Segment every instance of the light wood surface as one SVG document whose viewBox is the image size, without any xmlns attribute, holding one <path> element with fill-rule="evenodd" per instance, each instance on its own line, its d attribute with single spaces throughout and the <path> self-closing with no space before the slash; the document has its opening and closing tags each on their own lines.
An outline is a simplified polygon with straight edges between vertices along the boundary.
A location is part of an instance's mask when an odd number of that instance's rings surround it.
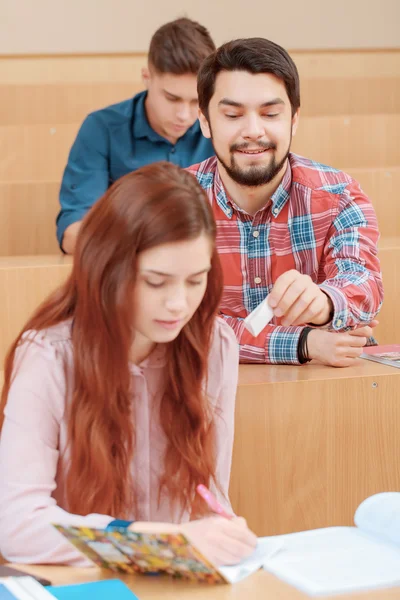
<svg viewBox="0 0 400 600">
<path fill-rule="evenodd" d="M 60 207 L 58 197 L 60 184 L 56 182 L 16 182 L 12 183 L 0 183 L 0 256 L 34 255 L 53 254 L 60 252 L 56 238 L 56 230 L 55 221 Z"/>
<path fill-rule="evenodd" d="M 271 574 L 261 570 L 256 573 L 234 585 L 228 585 L 209 586 L 201 584 L 190 584 L 183 581 L 176 581 L 167 577 L 125 576 L 120 577 L 137 596 L 141 600 L 193 600 L 301 600 L 309 597 L 309 596 L 284 583 Z M 46 567 L 19 565 L 12 566 L 46 578 L 56 585 L 63 585 L 75 583 L 82 583 L 110 578 L 115 578 L 115 574 L 99 569 L 82 569 L 63 567 Z M 400 598 L 400 587 L 370 592 L 336 596 L 325 596 L 326 599 L 333 598 L 340 600 L 394 600 Z"/>
<path fill-rule="evenodd" d="M 143 89 L 143 84 L 140 78 L 134 81 L 130 79 L 126 82 L 76 83 L 4 84 L 0 86 L 0 125 L 41 124 L 58 123 L 63 124 L 81 122 L 90 112 L 121 101 L 130 97 Z M 398 78 L 369 77 L 364 79 L 327 77 L 312 79 L 301 80 L 301 116 L 348 115 L 400 113 L 400 72 Z"/>
<path fill-rule="evenodd" d="M 356 508 L 363 499 L 377 492 L 400 489 L 400 405 L 398 401 L 398 389 L 400 385 L 400 370 L 360 359 L 354 368 L 336 369 L 312 364 L 301 367 L 281 366 L 241 365 L 237 397 L 235 441 L 230 495 L 235 511 L 244 516 L 258 535 L 270 535 L 336 525 L 351 525 Z"/>
<path fill-rule="evenodd" d="M 372 202 L 377 215 L 379 228 L 381 235 L 381 242 L 383 241 L 385 246 L 387 239 L 394 240 L 400 245 L 400 166 L 388 168 L 383 167 L 379 168 L 349 169 L 347 172 L 355 179 L 360 182 L 362 189 L 368 196 Z"/>
<path fill-rule="evenodd" d="M 366 49 L 362 51 L 343 51 L 339 50 L 327 51 L 310 51 L 290 52 L 291 55 L 297 66 L 301 80 L 305 78 L 330 78 L 335 79 L 345 77 L 356 79 L 364 79 L 372 76 L 387 77 L 399 77 L 400 71 L 400 49 L 395 49 L 384 51 L 370 49 Z"/>
<path fill-rule="evenodd" d="M 396 166 L 400 166 L 400 144 L 398 144 L 398 134 L 400 130 L 400 114 L 391 115 L 379 114 L 369 115 L 306 117 L 300 118 L 299 128 L 296 135 L 293 139 L 293 151 L 319 162 L 345 170 L 352 168 L 370 168 Z"/>
<path fill-rule="evenodd" d="M 71 267 L 71 258 L 62 256 L 56 247 L 54 226 L 55 208 L 52 216 L 43 217 L 43 223 L 36 218 L 42 213 L 36 213 L 29 204 L 27 214 L 31 214 L 34 226 L 30 228 L 28 219 L 20 220 L 16 234 L 11 234 L 3 225 L 4 221 L 0 220 L 0 251 L 5 250 L 16 253 L 16 249 L 32 250 L 32 254 L 28 256 L 0 256 L 0 285 L 4 292 L 0 300 L 0 361 L 4 359 L 4 354 L 9 345 L 36 306 L 46 297 L 51 290 L 67 276 Z M 382 240 L 379 254 L 383 273 L 385 292 L 385 299 L 379 318 L 380 323 L 374 332 L 380 344 L 400 343 L 400 322 L 397 317 L 398 309 L 398 298 L 400 294 L 400 242 L 398 238 L 387 238 Z M 19 215 L 23 214 L 23 204 L 16 201 L 15 206 L 8 206 L 12 216 L 12 225 L 16 224 Z M 54 255 L 47 256 L 35 255 L 33 250 L 44 249 L 46 246 L 55 248 Z M 47 199 L 43 196 L 40 211 L 51 205 L 54 200 L 50 194 Z M 8 213 L 2 210 L 0 201 L 0 216 Z M 43 234 L 46 222 L 47 236 Z M 292 366 L 290 372 L 294 372 Z"/>
<path fill-rule="evenodd" d="M 387 247 L 381 244 L 379 255 L 383 275 L 384 293 L 384 302 L 380 314 L 378 315 L 379 325 L 376 329 L 376 337 L 380 344 L 400 344 L 400 326 L 399 309 L 400 287 L 400 244 L 396 241 L 396 247 Z"/>
<path fill-rule="evenodd" d="M 400 129 L 400 114 L 389 115 L 381 114 L 341 117 L 305 117 L 301 119 L 298 132 L 293 141 L 293 151 L 334 167 L 344 169 L 359 168 L 396 167 L 400 165 L 400 144 L 398 144 L 398 133 Z M 27 181 L 60 180 L 66 164 L 68 153 L 78 131 L 79 124 L 56 124 L 49 125 L 0 126 L 0 181 Z"/>
<path fill-rule="evenodd" d="M 0 183 L 0 256 L 33 255 L 51 254 L 59 251 L 55 236 L 55 220 L 59 210 L 59 203 L 58 198 L 60 184 L 56 181 L 30 181 L 20 182 L 16 181 L 8 183 Z M 364 169 L 350 169 L 349 174 L 359 181 L 363 189 L 370 197 L 376 210 L 381 234 L 381 247 L 400 246 L 400 202 L 398 196 L 400 188 L 400 166 L 390 168 Z"/>
<path fill-rule="evenodd" d="M 141 69 L 147 65 L 147 54 L 137 53 L 139 54 L 128 54 L 66 55 L 16 56 L 10 57 L 0 56 L 0 83 L 5 84 L 19 84 L 80 83 L 97 82 L 114 83 L 118 82 L 122 83 L 139 81 L 141 76 Z M 392 75 L 398 59 L 396 54 L 389 53 L 391 65 L 388 76 Z"/>
<path fill-rule="evenodd" d="M 34 256 L 22 257 L 0 257 L 0 287 L 2 291 L 0 295 L 0 363 L 3 364 L 5 355 L 10 345 L 28 318 L 37 307 L 47 296 L 53 290 L 64 281 L 70 272 L 72 263 L 71 258 L 61 255 L 38 257 Z"/>
<path fill-rule="evenodd" d="M 38 84 L 45 83 L 131 82 L 140 81 L 141 69 L 147 62 L 147 55 L 143 53 L 130 53 L 125 54 L 100 54 L 21 56 L 0 56 L 0 82 L 4 84 Z M 400 49 L 376 50 L 346 51 L 289 51 L 297 66 L 301 79 L 329 78 L 336 79 L 340 78 L 361 79 L 372 77 L 397 78 L 400 73 Z"/>
<path fill-rule="evenodd" d="M 399 74 L 397 78 L 384 78 L 375 73 L 361 79 L 342 77 L 333 78 L 325 75 L 314 79 L 301 79 L 301 116 L 348 115 L 358 115 L 380 113 L 400 113 L 400 62 L 399 60 Z"/>
<path fill-rule="evenodd" d="M 400 370 L 360 360 L 356 367 L 345 369 L 335 369 L 318 365 L 282 366 L 241 365 L 237 402 L 237 418 L 231 493 L 235 509 L 246 517 L 259 535 L 265 535 L 338 524 L 350 524 L 357 505 L 366 497 L 378 491 L 400 488 L 400 405 L 397 400 Z M 35 308 L 70 273 L 72 258 L 59 255 L 52 256 L 0 257 L 0 287 L 3 291 L 0 301 L 0 358 L 2 362 L 10 344 Z M 377 336 L 381 343 L 399 342 L 396 312 L 399 279 L 397 273 L 400 247 L 381 250 L 383 270 L 391 273 L 386 286 L 387 295 Z"/>
<path fill-rule="evenodd" d="M 70 149 L 78 131 L 80 124 L 64 125 L 54 124 L 52 125 L 8 126 L 0 127 L 0 182 L 24 181 L 36 181 L 51 180 L 60 181 L 65 167 Z"/>
<path fill-rule="evenodd" d="M 80 123 L 90 112 L 127 99 L 143 89 L 143 84 L 140 79 L 136 81 L 105 83 L 67 83 L 45 84 L 0 85 L 0 125 L 42 124 L 55 123 Z"/>
</svg>

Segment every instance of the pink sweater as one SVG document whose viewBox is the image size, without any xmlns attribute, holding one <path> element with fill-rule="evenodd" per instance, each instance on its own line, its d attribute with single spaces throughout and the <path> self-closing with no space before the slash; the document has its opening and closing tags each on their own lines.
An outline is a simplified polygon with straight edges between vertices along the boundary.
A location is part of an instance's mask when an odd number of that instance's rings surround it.
<svg viewBox="0 0 400 600">
<path fill-rule="evenodd" d="M 25 337 L 35 341 L 22 344 L 16 355 L 17 374 L 12 384 L 8 398 L 0 444 L 0 552 L 9 561 L 27 563 L 63 563 L 76 566 L 88 566 L 89 562 L 52 527 L 50 523 L 57 523 L 105 527 L 113 519 L 112 515 L 93 514 L 80 516 L 69 513 L 66 500 L 65 477 L 68 464 L 67 439 L 67 423 L 65 417 L 66 395 L 66 377 L 62 359 L 67 360 L 67 373 L 72 373 L 71 322 L 66 322 L 39 333 L 28 332 Z M 189 519 L 188 513 L 179 519 L 178 510 L 172 510 L 167 497 L 163 497 L 159 507 L 157 501 L 166 443 L 159 416 L 163 369 L 165 362 L 164 348 L 160 345 L 140 366 L 130 365 L 135 391 L 133 397 L 136 432 L 136 449 L 132 467 L 138 502 L 137 514 L 131 514 L 132 519 L 144 521 L 185 521 Z M 238 371 L 238 346 L 234 333 L 226 323 L 217 318 L 210 359 L 207 392 L 214 407 L 217 431 L 217 477 L 227 499 L 229 485 L 234 429 L 234 410 Z M 220 497 L 220 501 L 227 506 L 227 501 Z"/>
</svg>

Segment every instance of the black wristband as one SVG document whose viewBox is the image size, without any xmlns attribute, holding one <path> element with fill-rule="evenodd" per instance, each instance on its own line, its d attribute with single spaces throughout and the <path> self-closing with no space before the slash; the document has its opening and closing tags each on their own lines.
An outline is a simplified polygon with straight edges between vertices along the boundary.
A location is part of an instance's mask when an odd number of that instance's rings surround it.
<svg viewBox="0 0 400 600">
<path fill-rule="evenodd" d="M 308 352 L 308 346 L 307 339 L 310 332 L 314 328 L 308 327 L 304 327 L 299 337 L 298 346 L 297 353 L 298 351 L 298 359 L 301 365 L 311 361 Z"/>
</svg>

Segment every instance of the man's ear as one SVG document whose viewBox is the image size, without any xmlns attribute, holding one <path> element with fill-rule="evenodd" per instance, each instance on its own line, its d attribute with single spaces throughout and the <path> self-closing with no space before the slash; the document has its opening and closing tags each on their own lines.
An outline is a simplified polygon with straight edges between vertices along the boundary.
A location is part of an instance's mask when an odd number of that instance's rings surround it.
<svg viewBox="0 0 400 600">
<path fill-rule="evenodd" d="M 143 82 L 146 88 L 147 89 L 148 89 L 150 78 L 150 72 L 148 67 L 143 67 L 141 71 L 142 79 Z"/>
<path fill-rule="evenodd" d="M 299 120 L 300 112 L 300 108 L 298 108 L 292 119 L 292 136 L 295 136 L 297 131 Z"/>
<path fill-rule="evenodd" d="M 199 121 L 202 132 L 204 137 L 210 139 L 211 137 L 211 131 L 209 123 L 207 118 L 199 108 L 198 115 Z"/>
</svg>

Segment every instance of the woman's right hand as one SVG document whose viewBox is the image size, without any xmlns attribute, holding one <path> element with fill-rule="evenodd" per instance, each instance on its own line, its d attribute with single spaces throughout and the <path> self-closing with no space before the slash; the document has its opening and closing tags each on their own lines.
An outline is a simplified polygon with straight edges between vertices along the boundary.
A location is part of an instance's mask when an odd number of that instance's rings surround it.
<svg viewBox="0 0 400 600">
<path fill-rule="evenodd" d="M 128 528 L 132 531 L 147 533 L 183 533 L 199 551 L 211 562 L 215 565 L 235 565 L 252 554 L 256 547 L 257 537 L 247 526 L 246 519 L 239 517 L 228 519 L 218 516 L 214 516 L 179 524 L 156 522 L 135 522 Z"/>
<path fill-rule="evenodd" d="M 257 543 L 257 537 L 248 527 L 245 519 L 240 517 L 235 517 L 231 519 L 215 516 L 187 522 L 180 525 L 179 529 L 207 559 L 215 565 L 233 565 L 238 563 L 252 554 L 256 547 Z"/>
</svg>

